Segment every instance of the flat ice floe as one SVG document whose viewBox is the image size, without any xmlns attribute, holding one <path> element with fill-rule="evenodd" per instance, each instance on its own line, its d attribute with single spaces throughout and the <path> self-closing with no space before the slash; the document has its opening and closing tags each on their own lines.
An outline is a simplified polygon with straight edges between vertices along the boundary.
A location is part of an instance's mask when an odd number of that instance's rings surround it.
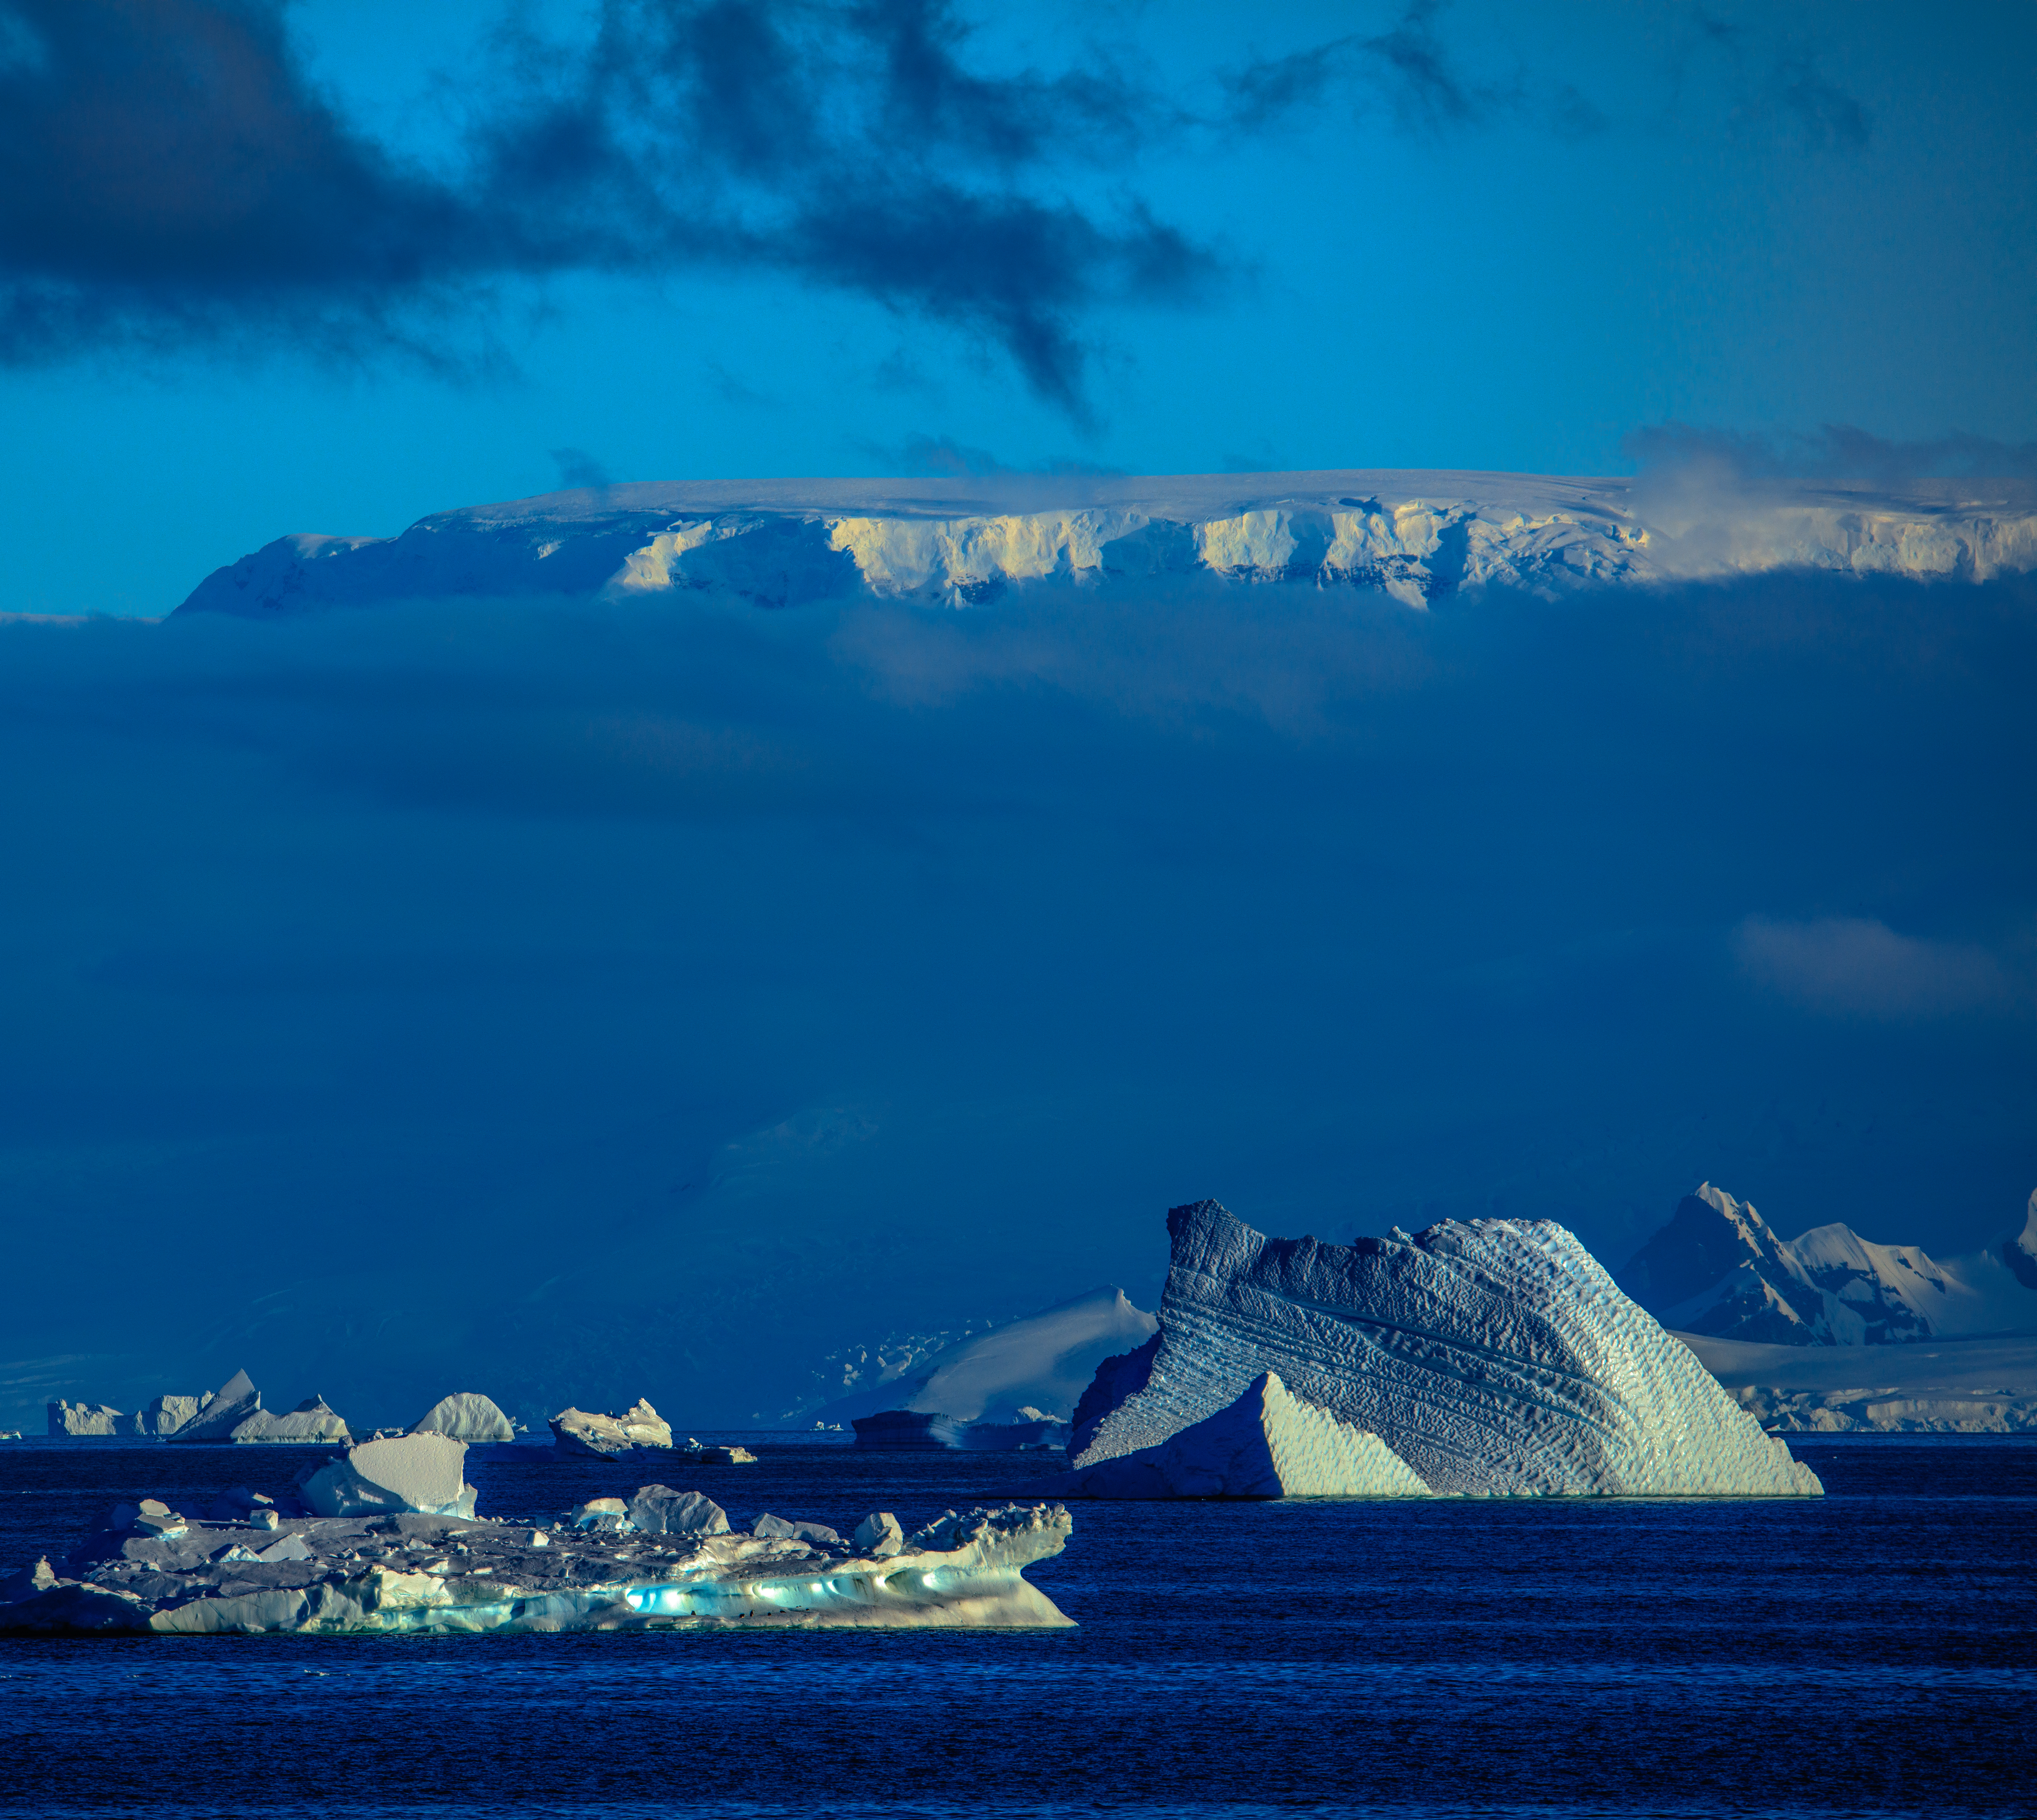
<svg viewBox="0 0 2037 1820">
<path fill-rule="evenodd" d="M 700 1495 L 647 1485 L 632 1500 L 600 1499 L 554 1523 L 506 1522 L 402 1511 L 285 1518 L 243 1495 L 229 1494 L 195 1517 L 153 1500 L 115 1511 L 113 1523 L 57 1568 L 45 1558 L 0 1584 L 0 1633 L 528 1633 L 640 1629 L 690 1624 L 1012 1628 L 1066 1627 L 1071 1622 L 1022 1576 L 1025 1565 L 1061 1552 L 1071 1527 L 1065 1509 L 1046 1504 L 950 1513 L 908 1537 L 887 1512 L 871 1513 L 847 1544 L 825 1525 L 761 1516 L 748 1534 L 731 1531 L 721 1508 Z M 430 1454 L 429 1460 L 356 1462 L 354 1475 L 429 1480 L 428 1497 L 459 1481 L 461 1444 L 433 1433 L 369 1444 Z"/>
<path fill-rule="evenodd" d="M 1552 1222 L 1446 1221 L 1422 1232 L 1338 1246 L 1264 1237 L 1211 1200 L 1171 1210 L 1172 1262 L 1155 1341 L 1136 1354 L 1106 1363 L 1077 1415 L 1071 1486 L 1102 1496 L 1268 1495 L 1227 1479 L 1199 1491 L 1156 1489 L 1171 1444 L 1238 1404 L 1268 1373 L 1321 1418 L 1376 1439 L 1430 1493 L 1475 1494 L 1801 1496 L 1821 1494 L 1820 1481 L 1727 1395 L 1691 1352 L 1623 1293 L 1572 1234 Z M 1272 1441 L 1280 1424 L 1248 1407 Z"/>
</svg>

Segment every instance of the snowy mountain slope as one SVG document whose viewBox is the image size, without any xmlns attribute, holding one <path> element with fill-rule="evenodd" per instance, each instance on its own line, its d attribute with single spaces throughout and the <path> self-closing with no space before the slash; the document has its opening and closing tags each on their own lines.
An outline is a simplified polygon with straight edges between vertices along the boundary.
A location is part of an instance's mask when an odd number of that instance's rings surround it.
<svg viewBox="0 0 2037 1820">
<path fill-rule="evenodd" d="M 1752 1207 L 1706 1182 L 1680 1203 L 1671 1218 L 1615 1276 L 1620 1286 L 1672 1329 L 1749 1342 L 1818 1346 L 1880 1345 L 2037 1324 L 2037 1195 L 2023 1236 L 1999 1248 L 1941 1263 L 1916 1246 L 1869 1242 L 1839 1222 L 1810 1229 L 1793 1240 L 1782 1240 Z M 2030 1282 L 2019 1281 L 2013 1260 L 2031 1256 Z"/>
<path fill-rule="evenodd" d="M 1699 496 L 1654 491 L 1633 481 L 1437 471 L 1353 470 L 1282 474 L 912 481 L 754 481 L 613 485 L 433 514 L 392 538 L 301 534 L 284 537 L 206 578 L 178 610 L 263 617 L 423 598 L 550 595 L 644 601 L 703 594 L 772 608 L 869 595 L 977 606 L 1009 588 L 1056 583 L 1109 590 L 1162 576 L 1375 591 L 1409 606 L 1495 584 L 1555 595 L 1592 583 L 1712 578 L 1792 567 L 1968 580 L 2037 569 L 2037 488 L 2025 481 L 1918 481 L 1897 491 L 1847 482 L 1769 482 Z"/>
<path fill-rule="evenodd" d="M 2004 1243 L 2000 1250 L 2003 1263 L 2021 1286 L 2037 1292 L 2037 1190 L 2033 1190 L 2027 1206 L 2025 1222 L 2020 1233 Z"/>
<path fill-rule="evenodd" d="M 857 1418 L 894 1410 L 939 1414 L 969 1422 L 1012 1423 L 1026 1408 L 1064 1421 L 1104 1359 L 1139 1346 L 1156 1331 L 1155 1316 L 1136 1308 L 1118 1288 L 1106 1286 L 936 1353 L 909 1372 L 837 1399 L 813 1414 L 822 1423 L 846 1424 Z"/>
</svg>

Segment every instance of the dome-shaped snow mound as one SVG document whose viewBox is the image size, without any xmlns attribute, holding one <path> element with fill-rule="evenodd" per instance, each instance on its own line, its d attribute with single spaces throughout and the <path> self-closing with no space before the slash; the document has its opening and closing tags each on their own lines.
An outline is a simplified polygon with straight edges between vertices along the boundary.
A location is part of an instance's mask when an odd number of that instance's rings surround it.
<svg viewBox="0 0 2037 1820">
<path fill-rule="evenodd" d="M 1113 1406 L 1090 1414 L 1075 1440 L 1077 1471 L 1155 1448 L 1233 1406 L 1263 1373 L 1275 1373 L 1295 1398 L 1378 1438 L 1434 1492 L 1479 1494 L 1818 1496 L 1818 1479 L 1731 1400 L 1689 1350 L 1627 1297 L 1570 1232 L 1551 1222 L 1445 1222 L 1420 1233 L 1339 1246 L 1265 1237 L 1210 1200 L 1170 1212 L 1173 1252 L 1156 1348 L 1143 1372 L 1117 1371 Z"/>
</svg>

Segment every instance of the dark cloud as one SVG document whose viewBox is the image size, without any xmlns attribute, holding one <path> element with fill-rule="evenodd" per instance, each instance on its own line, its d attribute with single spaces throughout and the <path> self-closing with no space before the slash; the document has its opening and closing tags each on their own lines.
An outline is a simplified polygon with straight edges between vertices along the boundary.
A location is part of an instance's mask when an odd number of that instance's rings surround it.
<svg viewBox="0 0 2037 1820">
<path fill-rule="evenodd" d="M 1219 77 L 1225 100 L 1224 115 L 1229 124 L 1249 131 L 1262 130 L 1295 111 L 1320 104 L 1346 75 L 1355 40 L 1343 38 L 1276 58 L 1256 60 Z"/>
<path fill-rule="evenodd" d="M 1444 0 L 1409 0 L 1385 31 L 1370 35 L 1352 33 L 1275 58 L 1257 60 L 1220 76 L 1223 123 L 1234 130 L 1260 131 L 1292 114 L 1344 96 L 1385 100 L 1404 127 L 1432 132 L 1476 126 L 1502 117 L 1536 122 L 1568 139 L 1587 136 L 1604 129 L 1607 117 L 1574 83 L 1532 77 L 1523 68 L 1503 81 L 1476 77 L 1465 67 L 1443 25 Z"/>
<path fill-rule="evenodd" d="M 610 485 L 612 478 L 604 466 L 586 451 L 573 447 L 549 450 L 550 457 L 557 467 L 561 489 L 603 489 Z"/>
<path fill-rule="evenodd" d="M 829 8 L 785 0 L 607 0 L 585 43 L 550 46 L 508 32 L 497 81 L 480 85 L 457 171 L 415 169 L 346 122 L 308 83 L 293 52 L 278 0 L 0 0 L 25 51 L 0 68 L 0 359 L 29 363 L 112 344 L 236 345 L 252 334 L 352 352 L 396 345 L 444 360 L 455 325 L 503 283 L 580 270 L 651 275 L 707 266 L 767 269 L 948 324 L 1003 348 L 1036 393 L 1083 417 L 1084 318 L 1112 300 L 1173 304 L 1196 297 L 1222 270 L 1211 252 L 1132 202 L 1107 215 L 1045 189 L 1057 172 L 1123 155 L 1158 119 L 1151 100 L 1105 62 L 1061 77 L 978 75 L 964 66 L 968 35 L 946 0 L 888 0 Z"/>
<path fill-rule="evenodd" d="M 1441 0 L 1412 0 L 1389 32 L 1360 42 L 1360 47 L 1397 79 L 1399 104 L 1435 126 L 1468 122 L 1485 111 L 1489 100 L 1460 74 L 1435 26 Z"/>
<path fill-rule="evenodd" d="M 1814 432 L 1740 432 L 1672 421 L 1635 429 L 1623 439 L 1623 450 L 1644 470 L 1706 466 L 1747 477 L 1776 476 L 1895 481 L 1932 477 L 2037 478 L 2037 442 L 2012 444 L 1960 431 L 1931 439 L 1892 441 L 1853 425 L 1826 424 Z"/>
<path fill-rule="evenodd" d="M 1733 74 L 1735 117 L 1742 123 L 1778 123 L 1808 150 L 1864 149 L 1873 139 L 1873 115 L 1861 103 L 1821 73 L 1817 51 L 1798 38 L 1763 40 L 1740 23 L 1718 17 L 1699 6 L 1684 15 L 1691 32 L 1678 44 L 1671 58 L 1672 83 L 1680 92 L 1692 52 L 1709 52 L 1722 59 Z"/>
<path fill-rule="evenodd" d="M 1797 50 L 1783 52 L 1778 59 L 1767 82 L 1752 104 L 1755 108 L 1771 111 L 1788 123 L 1807 149 L 1864 149 L 1872 139 L 1873 115 L 1861 103 L 1820 74 L 1811 53 Z"/>
</svg>

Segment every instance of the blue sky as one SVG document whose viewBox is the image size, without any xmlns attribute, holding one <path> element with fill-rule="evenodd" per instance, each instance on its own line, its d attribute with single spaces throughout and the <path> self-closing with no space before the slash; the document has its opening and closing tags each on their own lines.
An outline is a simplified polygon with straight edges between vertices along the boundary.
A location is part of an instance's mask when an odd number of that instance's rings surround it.
<svg viewBox="0 0 2037 1820">
<path fill-rule="evenodd" d="M 652 1399 L 684 1422 L 781 1414 L 832 1349 L 1022 1313 L 1105 1281 L 1157 1294 L 1168 1205 L 1213 1195 L 1268 1230 L 1339 1240 L 1453 1215 L 1556 1218 L 1616 1267 L 1706 1177 L 1793 1233 L 1829 1220 L 1952 1255 L 2013 1232 L 2037 1173 L 2036 587 L 1803 574 L 1406 609 L 1385 597 L 1156 580 L 1096 603 L 1048 587 L 969 613 L 860 597 L 786 611 L 474 598 L 261 621 L 168 613 L 206 572 L 289 531 L 392 533 L 425 513 L 583 480 L 882 473 L 946 463 L 1173 471 L 1395 464 L 1600 472 L 1709 434 L 1755 465 L 2031 471 L 2037 388 L 2030 7 L 1083 7 L 983 27 L 925 4 L 573 6 L 0 0 L 0 477 L 9 560 L 0 596 L 0 1426 L 59 1394 L 137 1403 L 251 1370 L 275 1404 L 321 1389 L 358 1421 L 408 1420 L 451 1388 L 481 1388 L 527 1416 Z"/>
<path fill-rule="evenodd" d="M 389 534 L 429 511 L 550 489 L 573 451 L 615 478 L 885 473 L 944 440 L 1018 466 L 1069 461 L 1152 473 L 1239 466 L 1442 466 L 1568 472 L 1627 471 L 1629 434 L 1665 420 L 1766 435 L 1850 424 L 1899 442 L 1961 432 L 2020 447 L 2037 433 L 2037 144 L 2027 91 L 2037 18 L 2024 6 L 1273 7 L 1102 6 L 995 13 L 892 6 L 859 34 L 838 10 L 329 2 L 287 8 L 269 50 L 286 102 L 207 104 L 227 126 L 200 157 L 171 132 L 101 151 L 195 172 L 231 196 L 212 259 L 158 257 L 148 212 L 187 224 L 178 185 L 142 197 L 89 168 L 53 221 L 16 209 L 0 252 L 10 284 L 1 480 L 13 559 L 1 610 L 159 614 L 213 568 L 292 530 Z M 25 6 L 0 52 L 19 108 L 5 154 L 29 187 L 105 123 L 78 100 L 99 80 L 127 115 L 183 105 L 153 79 L 127 93 L 104 33 L 66 49 L 50 22 L 89 9 Z M 1050 249 L 1018 280 L 1063 351 L 1031 372 L 1000 297 L 942 297 L 959 217 L 924 212 L 928 192 L 997 210 L 984 246 L 1009 246 L 1016 202 L 1101 237 Z M 681 84 L 631 100 L 614 70 L 641 71 L 682 20 L 770 24 L 739 118 Z M 604 95 L 608 127 L 637 161 L 546 190 L 566 154 L 535 140 L 505 164 L 502 136 L 581 84 Z M 910 120 L 886 96 L 884 55 L 911 31 L 939 53 L 947 90 Z M 187 40 L 268 10 L 166 0 L 160 17 Z M 304 240 L 288 283 L 250 282 L 245 265 L 282 233 Z M 882 221 L 921 207 L 924 236 L 882 244 Z M 1128 269 L 1158 236 L 1181 255 L 1177 270 Z M 252 160 L 276 194 L 249 202 L 236 160 Z M 307 153 L 293 108 L 342 148 Z M 350 182 L 370 226 L 335 228 Z M 586 74 L 605 18 L 612 63 Z"/>
</svg>

